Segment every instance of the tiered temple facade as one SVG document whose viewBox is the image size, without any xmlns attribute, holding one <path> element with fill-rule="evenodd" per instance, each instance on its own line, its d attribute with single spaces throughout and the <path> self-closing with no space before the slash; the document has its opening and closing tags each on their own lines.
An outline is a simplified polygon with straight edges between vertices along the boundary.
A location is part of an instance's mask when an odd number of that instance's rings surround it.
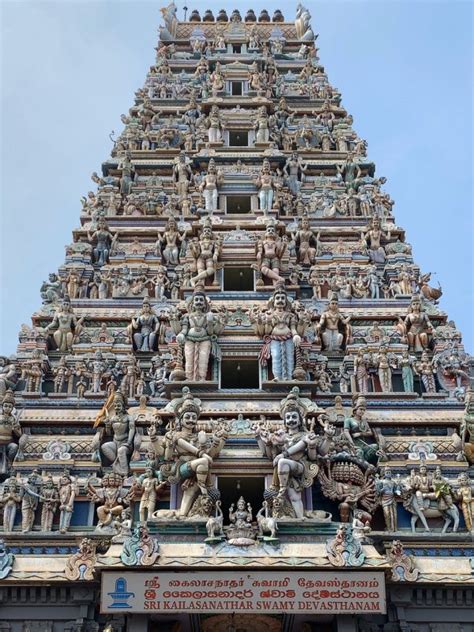
<svg viewBox="0 0 474 632">
<path fill-rule="evenodd" d="M 298 4 L 296 19 L 288 22 L 281 12 L 190 12 L 188 20 L 178 21 L 174 3 L 164 8 L 156 58 L 123 121 L 124 128 L 87 195 L 64 262 L 41 287 L 42 306 L 21 329 L 16 357 L 2 359 L 0 371 L 0 497 L 3 531 L 0 546 L 0 630 L 4 632 L 183 631 L 221 631 L 474 632 L 474 556 L 473 525 L 474 402 L 469 377 L 471 367 L 460 334 L 437 304 L 441 293 L 415 263 L 403 229 L 395 223 L 391 199 L 348 115 L 320 62 L 308 10 Z"/>
</svg>

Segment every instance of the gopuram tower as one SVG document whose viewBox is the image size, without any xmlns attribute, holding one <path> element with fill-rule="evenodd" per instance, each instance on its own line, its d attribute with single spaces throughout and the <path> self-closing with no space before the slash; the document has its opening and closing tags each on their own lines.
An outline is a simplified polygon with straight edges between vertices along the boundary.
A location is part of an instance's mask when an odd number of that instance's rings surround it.
<svg viewBox="0 0 474 632">
<path fill-rule="evenodd" d="M 175 4 L 164 7 L 155 59 L 124 121 L 110 156 L 92 176 L 96 188 L 83 197 L 80 219 L 64 261 L 41 287 L 42 304 L 20 331 L 17 356 L 3 359 L 0 369 L 0 501 L 2 520 L 0 547 L 0 632 L 308 631 L 331 632 L 473 632 L 474 524 L 474 399 L 470 386 L 470 362 L 458 331 L 437 304 L 442 291 L 430 285 L 430 274 L 419 268 L 392 211 L 393 202 L 353 125 L 320 61 L 308 9 L 298 4 L 293 22 L 279 12 L 191 11 L 187 21 L 179 21 Z"/>
</svg>

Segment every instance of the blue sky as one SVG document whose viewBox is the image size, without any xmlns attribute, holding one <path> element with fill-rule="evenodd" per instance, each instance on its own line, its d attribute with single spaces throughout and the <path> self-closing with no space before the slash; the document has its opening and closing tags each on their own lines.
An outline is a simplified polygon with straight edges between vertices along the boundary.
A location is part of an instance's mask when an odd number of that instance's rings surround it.
<svg viewBox="0 0 474 632">
<path fill-rule="evenodd" d="M 132 105 L 134 91 L 142 86 L 147 68 L 154 62 L 160 2 L 99 1 L 55 2 L 1 1 L 1 162 L 0 355 L 16 351 L 18 329 L 42 303 L 38 292 L 42 281 L 64 261 L 64 246 L 71 242 L 71 230 L 79 224 L 80 197 L 95 187 L 88 177 L 110 153 L 109 132 L 121 130 L 120 115 Z M 474 351 L 473 286 L 472 128 L 473 43 L 471 2 L 402 1 L 308 2 L 322 60 L 332 84 L 342 92 L 344 106 L 354 117 L 354 129 L 368 141 L 370 159 L 377 164 L 377 174 L 388 177 L 385 187 L 395 201 L 395 222 L 405 228 L 421 270 L 434 272 L 444 291 L 441 306 L 462 332 L 467 350 Z M 249 5 L 219 2 L 199 3 L 200 10 L 239 7 L 244 14 Z M 288 19 L 294 19 L 294 3 L 277 3 Z M 266 2 L 251 2 L 255 12 L 266 6 L 271 12 L 277 5 Z"/>
</svg>

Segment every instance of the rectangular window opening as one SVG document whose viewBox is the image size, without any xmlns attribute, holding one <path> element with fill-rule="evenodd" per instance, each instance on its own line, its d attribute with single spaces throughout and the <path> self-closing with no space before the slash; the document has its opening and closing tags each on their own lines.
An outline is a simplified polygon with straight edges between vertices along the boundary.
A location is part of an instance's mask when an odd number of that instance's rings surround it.
<svg viewBox="0 0 474 632">
<path fill-rule="evenodd" d="M 243 146 L 248 147 L 248 132 L 239 130 L 237 131 L 229 131 L 229 146 Z"/>
<path fill-rule="evenodd" d="M 235 96 L 239 96 L 243 94 L 243 87 L 242 82 L 235 82 L 235 81 L 231 83 L 231 94 Z"/>
<path fill-rule="evenodd" d="M 241 53 L 241 45 L 239 44 L 233 44 L 232 47 L 234 53 Z"/>
<path fill-rule="evenodd" d="M 241 359 L 237 358 L 223 358 L 220 365 L 221 371 L 221 389 L 260 389 L 260 381 L 259 379 L 260 369 L 257 357 Z"/>
<path fill-rule="evenodd" d="M 254 271 L 250 268 L 240 268 L 232 267 L 230 268 L 224 268 L 224 291 L 254 291 Z"/>
<path fill-rule="evenodd" d="M 226 206 L 227 214 L 243 214 L 250 213 L 251 209 L 251 196 L 235 195 L 228 195 L 226 201 Z"/>
</svg>

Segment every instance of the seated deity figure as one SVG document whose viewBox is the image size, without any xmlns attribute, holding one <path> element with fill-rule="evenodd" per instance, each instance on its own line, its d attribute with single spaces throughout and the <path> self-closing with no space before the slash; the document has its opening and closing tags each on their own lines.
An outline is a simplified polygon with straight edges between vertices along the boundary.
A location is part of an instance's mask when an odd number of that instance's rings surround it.
<svg viewBox="0 0 474 632">
<path fill-rule="evenodd" d="M 211 158 L 209 162 L 207 174 L 203 178 L 199 188 L 201 192 L 203 192 L 205 203 L 205 210 L 209 212 L 210 216 L 218 207 L 218 187 L 223 181 L 223 176 L 222 172 L 217 170 L 214 159 Z"/>
<path fill-rule="evenodd" d="M 272 298 L 268 302 L 267 309 L 263 311 L 256 309 L 250 311 L 249 316 L 257 334 L 264 338 L 265 342 L 260 355 L 260 363 L 265 365 L 270 357 L 272 361 L 272 372 L 275 380 L 283 380 L 304 379 L 304 373 L 299 366 L 295 370 L 295 351 L 301 342 L 301 337 L 305 332 L 309 321 L 306 317 L 306 313 L 300 311 L 296 312 L 295 308 L 291 303 L 283 286 L 279 286 L 274 290 Z"/>
<path fill-rule="evenodd" d="M 278 499 L 289 501 L 291 507 L 285 512 L 288 517 L 304 518 L 304 507 L 302 498 L 303 488 L 311 486 L 319 468 L 317 467 L 319 437 L 313 432 L 308 430 L 304 414 L 304 409 L 296 398 L 288 398 L 281 408 L 281 415 L 284 422 L 284 430 L 270 432 L 258 427 L 256 434 L 257 442 L 264 455 L 273 459 L 273 465 L 274 469 L 272 487 L 277 493 Z M 273 458 L 273 450 L 279 451 Z"/>
<path fill-rule="evenodd" d="M 287 184 L 293 194 L 298 196 L 304 177 L 304 175 L 307 169 L 307 165 L 303 163 L 301 157 L 300 158 L 296 152 L 293 152 L 284 165 L 283 172 L 286 177 Z"/>
<path fill-rule="evenodd" d="M 221 242 L 219 238 L 215 236 L 212 230 L 212 225 L 207 221 L 203 227 L 200 237 L 191 242 L 189 248 L 189 253 L 193 260 L 193 270 L 196 274 L 190 279 L 191 286 L 203 286 L 206 278 L 215 280 L 215 276 L 219 257 L 221 250 Z"/>
<path fill-rule="evenodd" d="M 158 232 L 158 239 L 156 243 L 156 254 L 164 259 L 165 265 L 178 265 L 180 262 L 180 253 L 181 247 L 185 239 L 185 232 L 180 232 L 176 220 L 172 217 L 170 217 L 165 228 L 163 235 Z"/>
<path fill-rule="evenodd" d="M 142 307 L 138 315 L 133 318 L 129 327 L 129 331 L 133 336 L 133 340 L 135 347 L 138 352 L 149 352 L 154 350 L 157 337 L 157 331 L 159 323 L 158 319 L 152 310 L 151 304 L 146 297 L 143 301 Z"/>
<path fill-rule="evenodd" d="M 322 314 L 319 322 L 317 326 L 317 331 L 321 338 L 323 349 L 327 351 L 340 351 L 350 339 L 351 335 L 351 328 L 349 323 L 352 316 L 344 317 L 339 310 L 338 301 L 334 296 L 330 301 L 326 309 Z"/>
<path fill-rule="evenodd" d="M 381 222 L 379 216 L 373 216 L 365 232 L 362 233 L 361 237 L 361 241 L 368 255 L 371 262 L 376 263 L 385 263 L 385 250 L 382 244 L 382 239 L 389 241 L 390 239 L 390 232 L 386 233 L 381 229 Z"/>
<path fill-rule="evenodd" d="M 175 420 L 171 430 L 163 436 L 157 436 L 156 425 L 152 424 L 149 430 L 150 439 L 157 459 L 165 462 L 160 468 L 161 476 L 171 484 L 181 482 L 183 493 L 179 513 L 180 517 L 186 517 L 189 513 L 199 496 L 215 498 L 216 490 L 212 487 L 211 476 L 211 466 L 214 458 L 218 456 L 225 442 L 226 434 L 224 429 L 219 429 L 209 434 L 203 430 L 197 431 L 198 421 L 201 411 L 199 402 L 190 394 L 184 398 L 175 411 Z"/>
<path fill-rule="evenodd" d="M 17 442 L 22 434 L 21 426 L 14 412 L 15 402 L 13 391 L 7 390 L 2 400 L 0 418 L 0 446 L 5 446 L 5 452 L 7 461 L 12 463 L 18 453 L 19 447 Z"/>
<path fill-rule="evenodd" d="M 187 312 L 180 318 L 177 312 L 170 315 L 170 322 L 176 334 L 176 339 L 179 344 L 183 345 L 184 349 L 185 370 L 186 380 L 204 382 L 207 378 L 210 356 L 218 353 L 216 337 L 224 331 L 227 318 L 225 312 L 215 313 L 211 311 L 210 303 L 204 292 L 197 290 L 187 302 Z"/>
<path fill-rule="evenodd" d="M 206 121 L 206 125 L 208 128 L 208 137 L 209 143 L 218 143 L 222 141 L 222 131 L 224 130 L 225 126 L 221 118 L 220 113 L 219 107 L 217 105 L 213 105 Z"/>
<path fill-rule="evenodd" d="M 259 237 L 256 243 L 256 256 L 257 262 L 253 267 L 264 276 L 272 280 L 274 285 L 278 283 L 284 283 L 284 278 L 279 274 L 282 267 L 282 259 L 287 249 L 287 242 L 278 236 L 274 223 L 268 223 L 264 237 Z M 263 284 L 263 281 L 257 281 L 257 284 Z"/>
<path fill-rule="evenodd" d="M 260 210 L 262 210 L 265 215 L 272 210 L 273 206 L 274 190 L 278 186 L 274 178 L 271 174 L 270 163 L 268 159 L 264 159 L 263 165 L 259 175 L 254 182 L 259 190 L 259 194 L 258 194 Z"/>
<path fill-rule="evenodd" d="M 76 319 L 70 302 L 69 297 L 65 297 L 55 314 L 51 323 L 45 328 L 44 332 L 48 333 L 53 330 L 53 338 L 59 351 L 64 353 L 72 350 L 72 346 L 75 338 L 80 332 L 82 323 L 82 319 Z"/>
<path fill-rule="evenodd" d="M 61 298 L 63 298 L 64 293 L 63 289 L 63 285 L 57 274 L 51 273 L 48 278 L 48 281 L 43 282 L 40 290 L 41 296 L 43 303 L 48 304 L 54 304 L 58 303 Z"/>
<path fill-rule="evenodd" d="M 114 235 L 108 230 L 107 223 L 103 217 L 99 217 L 97 225 L 97 230 L 91 234 L 88 231 L 88 238 L 91 243 L 95 244 L 93 248 L 93 263 L 100 268 L 109 262 L 109 257 L 118 237 L 118 232 Z"/>
<path fill-rule="evenodd" d="M 308 216 L 304 214 L 301 220 L 299 230 L 292 234 L 293 241 L 295 242 L 298 263 L 305 265 L 309 265 L 314 264 L 316 256 L 321 248 L 318 232 L 317 236 L 311 228 Z"/>
<path fill-rule="evenodd" d="M 374 432 L 364 418 L 366 411 L 366 399 L 362 396 L 358 396 L 352 410 L 352 416 L 345 418 L 343 433 L 351 446 L 356 456 L 370 463 L 376 463 L 379 450 L 378 439 Z"/>
<path fill-rule="evenodd" d="M 122 393 L 119 391 L 114 394 L 113 403 L 113 411 L 110 415 L 106 412 L 107 417 L 104 422 L 106 435 L 112 435 L 112 439 L 102 444 L 101 451 L 107 462 L 112 464 L 112 468 L 114 472 L 120 475 L 128 475 L 129 471 L 129 461 L 133 452 L 135 435 L 135 420 L 125 412 L 125 401 Z"/>
<path fill-rule="evenodd" d="M 419 352 L 429 347 L 433 332 L 433 327 L 428 316 L 422 308 L 420 296 L 414 295 L 412 298 L 408 313 L 403 322 L 402 328 L 408 342 L 410 349 Z"/>
</svg>

